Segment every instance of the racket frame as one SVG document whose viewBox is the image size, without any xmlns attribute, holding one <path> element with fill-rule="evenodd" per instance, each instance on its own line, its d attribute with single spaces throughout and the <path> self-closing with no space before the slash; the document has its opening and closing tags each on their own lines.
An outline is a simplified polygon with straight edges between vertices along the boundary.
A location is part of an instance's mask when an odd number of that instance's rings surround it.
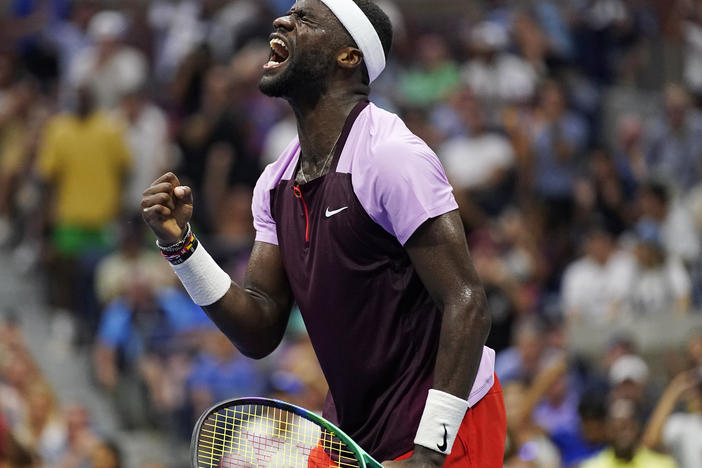
<svg viewBox="0 0 702 468">
<path fill-rule="evenodd" d="M 273 399 L 258 397 L 246 397 L 226 400 L 216 404 L 202 414 L 197 421 L 192 434 L 190 450 L 192 459 L 191 463 L 193 468 L 199 468 L 198 461 L 198 442 L 199 436 L 202 426 L 209 416 L 224 409 L 236 406 L 251 405 L 266 406 L 275 408 L 295 414 L 317 425 L 326 430 L 345 444 L 356 457 L 359 464 L 359 468 L 383 468 L 383 466 L 367 453 L 345 433 L 336 426 L 322 417 L 304 408 L 282 401 Z"/>
</svg>

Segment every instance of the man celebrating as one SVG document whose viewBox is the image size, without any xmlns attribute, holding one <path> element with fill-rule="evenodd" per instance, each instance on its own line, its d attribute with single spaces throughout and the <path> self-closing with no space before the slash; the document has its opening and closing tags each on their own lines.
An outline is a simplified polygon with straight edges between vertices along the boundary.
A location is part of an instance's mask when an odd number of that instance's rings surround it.
<svg viewBox="0 0 702 468">
<path fill-rule="evenodd" d="M 160 247 L 192 297 L 245 355 L 260 359 L 273 351 L 282 339 L 293 300 L 299 307 L 330 389 L 323 415 L 338 425 L 376 459 L 389 461 L 386 466 L 502 467 L 506 417 L 499 383 L 494 375 L 494 351 L 483 346 L 491 326 L 483 290 L 472 264 L 452 191 L 436 155 L 395 116 L 368 103 L 369 86 L 383 70 L 392 39 L 392 27 L 386 15 L 369 0 L 298 0 L 286 15 L 274 21 L 270 57 L 263 70 L 260 88 L 265 94 L 286 99 L 296 115 L 298 134 L 276 162 L 266 167 L 255 188 L 252 206 L 257 234 L 243 287 L 232 283 L 228 275 L 218 267 L 188 227 L 192 211 L 192 192 L 169 173 L 157 180 L 144 193 L 142 204 L 145 220 L 156 235 Z"/>
</svg>

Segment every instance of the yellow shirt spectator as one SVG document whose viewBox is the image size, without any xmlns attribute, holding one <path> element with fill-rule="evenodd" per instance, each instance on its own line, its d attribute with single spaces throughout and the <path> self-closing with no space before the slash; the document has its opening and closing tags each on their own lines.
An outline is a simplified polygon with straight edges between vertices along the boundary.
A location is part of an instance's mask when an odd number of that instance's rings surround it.
<svg viewBox="0 0 702 468">
<path fill-rule="evenodd" d="M 656 453 L 647 449 L 641 449 L 637 451 L 633 459 L 627 462 L 616 458 L 613 450 L 608 449 L 581 464 L 579 468 L 678 468 L 674 459 L 668 456 Z"/>
<path fill-rule="evenodd" d="M 55 225 L 76 227 L 98 230 L 103 228 L 117 217 L 120 207 L 125 174 L 131 163 L 131 158 L 120 126 L 103 113 L 96 112 L 83 119 L 70 115 L 60 115 L 55 117 L 48 123 L 39 153 L 38 172 L 53 188 L 55 196 Z"/>
</svg>

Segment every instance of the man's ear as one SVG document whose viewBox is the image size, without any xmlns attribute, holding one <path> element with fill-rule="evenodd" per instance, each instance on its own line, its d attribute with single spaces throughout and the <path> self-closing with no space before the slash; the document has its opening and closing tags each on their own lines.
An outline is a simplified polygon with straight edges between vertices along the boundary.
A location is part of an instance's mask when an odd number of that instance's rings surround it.
<svg viewBox="0 0 702 468">
<path fill-rule="evenodd" d="M 352 47 L 345 47 L 338 53 L 337 58 L 337 62 L 340 67 L 348 69 L 353 69 L 359 66 L 363 63 L 363 53 L 359 49 Z"/>
</svg>

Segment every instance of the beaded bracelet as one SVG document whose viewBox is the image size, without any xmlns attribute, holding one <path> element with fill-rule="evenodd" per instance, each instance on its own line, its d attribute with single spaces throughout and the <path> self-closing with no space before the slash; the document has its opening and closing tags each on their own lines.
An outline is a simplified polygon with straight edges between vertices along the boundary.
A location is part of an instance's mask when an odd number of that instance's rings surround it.
<svg viewBox="0 0 702 468">
<path fill-rule="evenodd" d="M 192 233 L 191 227 L 189 223 L 187 223 L 185 232 L 181 240 L 173 244 L 164 246 L 160 244 L 160 242 L 156 239 L 156 244 L 159 249 L 163 252 L 170 254 L 180 251 L 185 245 L 188 241 Z"/>
<path fill-rule="evenodd" d="M 198 240 L 190 230 L 189 235 L 184 240 L 183 245 L 178 251 L 174 251 L 162 249 L 161 252 L 162 256 L 173 265 L 180 265 L 192 256 L 199 244 Z"/>
</svg>

